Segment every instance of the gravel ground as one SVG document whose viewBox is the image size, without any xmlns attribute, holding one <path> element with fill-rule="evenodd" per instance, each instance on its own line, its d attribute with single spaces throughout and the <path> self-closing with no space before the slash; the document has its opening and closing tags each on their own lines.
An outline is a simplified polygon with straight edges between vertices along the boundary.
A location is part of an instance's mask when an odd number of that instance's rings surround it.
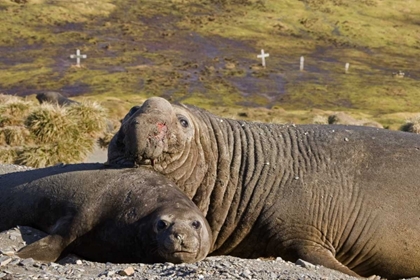
<svg viewBox="0 0 420 280">
<path fill-rule="evenodd" d="M 99 263 L 83 260 L 74 255 L 70 255 L 56 263 L 43 263 L 28 259 L 21 259 L 13 255 L 20 248 L 37 240 L 46 234 L 29 227 L 18 227 L 0 233 L 0 279 L 129 279 L 357 279 L 332 270 L 306 263 L 299 265 L 284 261 L 279 258 L 273 260 L 249 259 L 243 259 L 227 256 L 209 257 L 200 262 L 189 264 L 175 264 L 169 263 L 148 265 L 142 264 L 125 264 Z M 124 273 L 130 275 L 125 277 Z"/>
<path fill-rule="evenodd" d="M 0 279 L 151 279 L 271 279 L 358 279 L 339 272 L 298 260 L 296 263 L 286 262 L 280 258 L 274 259 L 244 259 L 228 256 L 208 257 L 204 260 L 196 263 L 175 265 L 170 263 L 148 265 L 144 264 L 125 264 L 99 263 L 84 260 L 74 255 L 67 256 L 56 263 L 43 263 L 28 259 L 21 259 L 13 254 L 25 245 L 33 242 L 43 237 L 45 233 L 29 227 L 23 226 L 0 232 Z M 18 170 L 23 171 L 30 168 L 19 166 L 0 165 L 0 174 L 6 173 Z"/>
</svg>

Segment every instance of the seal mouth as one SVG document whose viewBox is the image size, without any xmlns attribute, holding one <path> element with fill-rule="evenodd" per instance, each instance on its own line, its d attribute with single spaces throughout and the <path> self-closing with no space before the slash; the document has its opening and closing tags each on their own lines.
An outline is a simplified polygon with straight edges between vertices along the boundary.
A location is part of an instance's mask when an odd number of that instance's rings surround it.
<svg viewBox="0 0 420 280">
<path fill-rule="evenodd" d="M 133 161 L 134 165 L 134 167 L 146 166 L 150 166 L 153 167 L 159 162 L 157 161 L 159 160 L 155 159 L 144 158 L 140 156 L 141 157 L 134 157 Z"/>
<path fill-rule="evenodd" d="M 185 251 L 179 250 L 181 251 L 175 251 L 170 254 L 175 255 L 194 255 L 197 253 L 195 252 L 189 251 Z"/>
<path fill-rule="evenodd" d="M 173 262 L 180 262 L 178 263 L 187 262 L 192 262 L 197 261 L 197 252 L 185 251 L 175 251 L 171 253 L 170 254 L 172 261 Z"/>
</svg>

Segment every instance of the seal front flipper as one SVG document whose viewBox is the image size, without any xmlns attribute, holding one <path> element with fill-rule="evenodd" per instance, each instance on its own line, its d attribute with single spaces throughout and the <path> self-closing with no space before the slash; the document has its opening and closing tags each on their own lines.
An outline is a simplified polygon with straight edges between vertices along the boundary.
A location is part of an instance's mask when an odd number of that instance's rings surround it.
<svg viewBox="0 0 420 280">
<path fill-rule="evenodd" d="M 305 261 L 309 262 L 315 265 L 321 265 L 328 268 L 337 270 L 346 274 L 360 278 L 361 276 L 351 270 L 346 266 L 341 263 L 336 259 L 331 251 L 323 247 L 314 245 L 303 245 L 298 248 L 296 248 L 298 257 Z"/>
<path fill-rule="evenodd" d="M 69 245 L 76 239 L 89 231 L 87 222 L 83 222 L 83 211 L 81 211 L 75 215 L 70 213 L 63 217 L 58 219 L 51 227 L 48 231 L 49 235 L 33 243 L 26 246 L 18 251 L 17 255 L 22 258 L 32 258 L 35 260 L 46 262 L 53 262 L 57 260 L 65 249 Z"/>
<path fill-rule="evenodd" d="M 67 246 L 66 242 L 64 242 L 64 238 L 58 235 L 49 235 L 41 239 L 22 248 L 22 249 L 18 251 L 17 255 L 21 258 L 32 258 L 35 260 L 46 262 L 53 262 L 57 260 L 60 256 L 63 251 Z"/>
</svg>

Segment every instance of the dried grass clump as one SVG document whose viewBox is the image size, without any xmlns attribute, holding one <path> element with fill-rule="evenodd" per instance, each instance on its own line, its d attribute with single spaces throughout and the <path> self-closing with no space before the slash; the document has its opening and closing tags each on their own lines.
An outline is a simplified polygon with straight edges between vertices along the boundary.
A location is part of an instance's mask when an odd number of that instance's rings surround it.
<svg viewBox="0 0 420 280">
<path fill-rule="evenodd" d="M 383 128 L 383 126 L 379 123 L 375 121 L 371 120 L 367 120 L 363 119 L 359 120 L 343 112 L 338 112 L 329 116 L 328 117 L 328 124 L 337 124 L 348 125 L 365 126 L 381 128 Z"/>
<path fill-rule="evenodd" d="M 120 121 L 114 120 L 107 120 L 105 132 L 100 136 L 98 140 L 98 144 L 101 149 L 106 149 L 114 136 L 118 131 L 120 129 L 121 123 Z"/>
<path fill-rule="evenodd" d="M 19 148 L 13 147 L 0 147 L 0 155 L 1 163 L 8 164 L 15 164 L 15 159 L 16 159 L 18 154 Z"/>
<path fill-rule="evenodd" d="M 27 146 L 22 148 L 18 153 L 14 163 L 34 167 L 42 167 L 54 165 L 58 163 L 73 163 L 80 162 L 93 148 L 94 144 L 94 140 L 85 138 L 81 138 L 76 141 L 59 141 L 45 145 Z"/>
<path fill-rule="evenodd" d="M 31 141 L 31 136 L 29 130 L 25 128 L 27 127 L 21 126 L 5 126 L 7 127 L 0 128 L 0 145 L 20 146 L 26 143 Z"/>
<path fill-rule="evenodd" d="M 81 133 L 85 133 L 93 137 L 97 137 L 104 131 L 106 127 L 107 117 L 106 110 L 102 107 L 96 102 L 85 101 L 79 105 L 74 105 L 67 107 L 69 117 L 73 119 L 78 123 L 78 127 Z"/>
<path fill-rule="evenodd" d="M 27 101 L 21 98 L 15 96 L 11 96 L 5 95 L 0 94 L 0 127 L 11 126 L 22 125 L 25 118 L 37 104 L 35 102 Z"/>
<path fill-rule="evenodd" d="M 98 140 L 98 144 L 101 149 L 106 149 L 111 141 L 115 133 L 104 133 Z"/>
<path fill-rule="evenodd" d="M 329 117 L 320 115 L 315 115 L 313 118 L 312 123 L 315 124 L 328 124 L 329 122 Z"/>
<path fill-rule="evenodd" d="M 401 126 L 399 130 L 409 132 L 413 133 L 420 134 L 420 115 L 417 116 L 412 118 L 406 121 L 406 123 Z"/>
<path fill-rule="evenodd" d="M 83 161 L 94 146 L 99 137 L 106 135 L 107 122 L 105 110 L 95 102 L 86 102 L 65 107 L 61 107 L 51 104 L 38 104 L 34 102 L 30 102 L 18 97 L 0 95 L 0 148 L 0 162 L 19 164 L 34 167 L 43 167 L 61 163 L 74 163 Z"/>
<path fill-rule="evenodd" d="M 25 121 L 25 124 L 28 129 L 36 138 L 37 142 L 44 143 L 48 143 L 65 140 L 66 139 L 76 139 L 80 137 L 81 133 L 78 127 L 78 124 L 75 119 L 69 117 L 66 108 L 50 104 L 41 104 L 40 109 L 35 110 L 29 115 Z"/>
</svg>

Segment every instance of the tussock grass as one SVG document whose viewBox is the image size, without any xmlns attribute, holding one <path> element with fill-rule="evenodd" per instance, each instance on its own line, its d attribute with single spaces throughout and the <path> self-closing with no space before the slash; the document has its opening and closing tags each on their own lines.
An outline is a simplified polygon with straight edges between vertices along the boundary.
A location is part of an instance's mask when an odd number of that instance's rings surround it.
<svg viewBox="0 0 420 280">
<path fill-rule="evenodd" d="M 79 105 L 61 107 L 51 104 L 39 104 L 33 101 L 11 96 L 0 95 L 0 162 L 19 164 L 35 167 L 43 167 L 61 163 L 73 163 L 83 161 L 93 148 L 98 138 L 106 134 L 107 118 L 106 111 L 98 103 L 89 101 L 83 102 Z M 104 139 L 102 145 L 108 145 Z"/>
<path fill-rule="evenodd" d="M 23 123 L 22 115 L 27 115 L 31 111 L 33 104 L 32 102 L 23 99 L 15 96 L 9 96 L 0 94 L 0 127 L 19 125 L 22 125 Z"/>
<path fill-rule="evenodd" d="M 14 164 L 17 157 L 18 149 L 15 147 L 0 146 L 0 158 L 2 163 L 7 164 Z"/>
<path fill-rule="evenodd" d="M 34 136 L 37 138 L 38 142 L 48 143 L 60 139 L 78 138 L 80 136 L 80 132 L 78 128 L 76 120 L 69 118 L 66 108 L 50 104 L 42 104 L 39 109 L 31 113 L 26 119 L 25 124 Z"/>
<path fill-rule="evenodd" d="M 99 136 L 98 134 L 106 129 L 106 110 L 102 107 L 96 102 L 92 101 L 86 101 L 80 104 L 82 105 L 75 106 L 71 106 L 67 108 L 67 114 L 73 118 L 79 124 L 78 129 L 83 133 L 85 133 L 93 137 Z"/>
<path fill-rule="evenodd" d="M 359 119 L 355 119 L 355 118 L 343 112 L 338 112 L 328 116 L 328 124 L 338 124 L 349 125 L 368 126 L 382 128 L 384 127 L 379 123 L 372 120 Z"/>
<path fill-rule="evenodd" d="M 31 136 L 29 131 L 26 127 L 22 126 L 8 126 L 6 127 L 0 128 L 0 145 L 20 146 L 24 144 L 25 142 L 29 142 Z"/>
<path fill-rule="evenodd" d="M 56 141 L 50 144 L 31 146 L 27 146 L 17 151 L 17 156 L 15 159 L 14 163 L 17 164 L 35 167 L 42 167 L 54 165 L 58 163 L 75 163 L 80 161 L 86 157 L 86 156 L 93 148 L 95 141 L 91 141 L 90 138 L 80 138 L 74 142 L 70 140 L 66 141 Z"/>
<path fill-rule="evenodd" d="M 400 129 L 400 130 L 413 133 L 420 134 L 420 115 L 418 115 L 406 121 L 406 123 L 401 126 Z"/>
<path fill-rule="evenodd" d="M 312 120 L 312 123 L 317 124 L 328 124 L 329 117 L 324 116 L 320 115 L 315 115 Z"/>
</svg>

